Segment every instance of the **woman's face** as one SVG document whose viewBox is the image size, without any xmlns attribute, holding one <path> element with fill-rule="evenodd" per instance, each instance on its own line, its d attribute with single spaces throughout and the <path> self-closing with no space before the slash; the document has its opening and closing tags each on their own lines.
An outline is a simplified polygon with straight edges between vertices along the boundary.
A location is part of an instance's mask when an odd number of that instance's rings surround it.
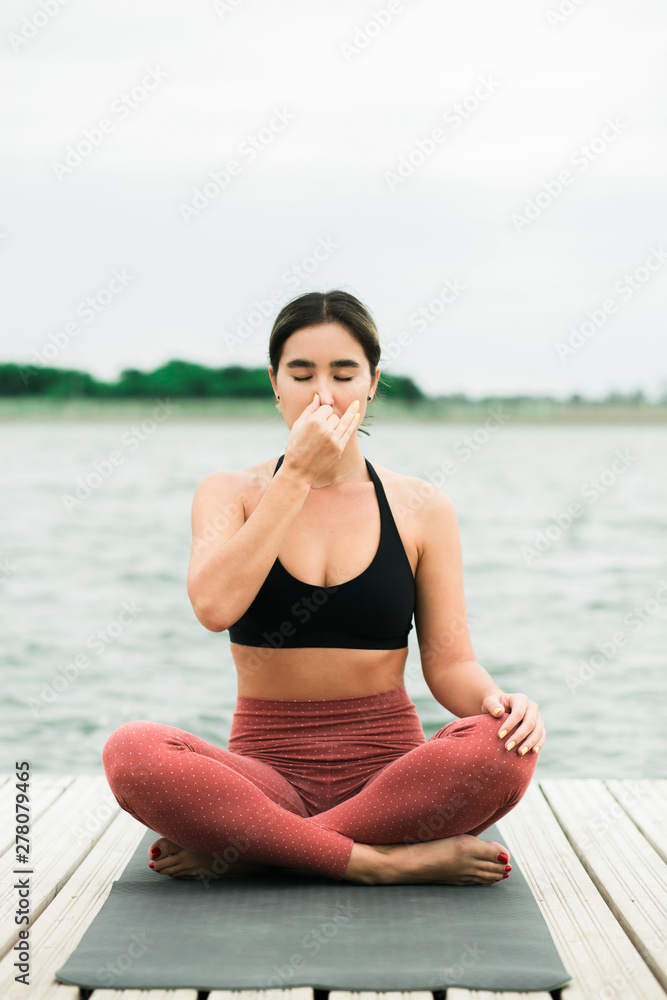
<svg viewBox="0 0 667 1000">
<path fill-rule="evenodd" d="M 269 372 L 276 395 L 280 396 L 280 409 L 289 428 L 312 401 L 316 391 L 319 395 L 320 405 L 329 404 L 340 418 L 354 400 L 359 400 L 360 423 L 367 405 L 367 397 L 374 394 L 381 369 L 376 368 L 375 378 L 371 380 L 368 360 L 359 342 L 341 325 L 336 322 L 301 328 L 285 340 L 276 380 L 271 366 Z"/>
</svg>

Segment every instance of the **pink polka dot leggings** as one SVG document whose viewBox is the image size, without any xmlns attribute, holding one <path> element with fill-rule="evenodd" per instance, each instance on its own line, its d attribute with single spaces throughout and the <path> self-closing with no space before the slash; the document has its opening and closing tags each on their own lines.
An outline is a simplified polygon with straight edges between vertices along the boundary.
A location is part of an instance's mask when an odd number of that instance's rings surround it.
<svg viewBox="0 0 667 1000">
<path fill-rule="evenodd" d="M 509 713 L 495 718 L 486 713 L 452 721 L 426 740 L 416 708 L 404 685 L 375 695 L 329 700 L 291 701 L 238 697 L 227 750 L 180 729 L 151 721 L 130 721 L 112 732 L 103 749 L 103 764 L 109 784 L 119 805 L 147 827 L 183 847 L 222 860 L 241 860 L 303 869 L 341 880 L 346 872 L 353 844 L 409 844 L 463 834 L 478 835 L 518 804 L 533 777 L 537 755 L 508 752 L 498 734 Z"/>
</svg>

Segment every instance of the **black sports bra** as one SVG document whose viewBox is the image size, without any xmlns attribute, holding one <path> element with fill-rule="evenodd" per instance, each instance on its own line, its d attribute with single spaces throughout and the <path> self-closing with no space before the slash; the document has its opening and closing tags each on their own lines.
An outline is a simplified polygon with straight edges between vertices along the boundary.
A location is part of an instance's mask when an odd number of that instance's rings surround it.
<svg viewBox="0 0 667 1000">
<path fill-rule="evenodd" d="M 250 607 L 229 629 L 230 641 L 238 644 L 271 648 L 324 647 L 388 649 L 407 647 L 415 605 L 416 588 L 411 566 L 398 531 L 381 482 L 367 458 L 366 465 L 374 485 L 381 515 L 381 532 L 379 545 L 371 564 L 358 576 L 340 585 L 325 587 L 313 586 L 297 579 L 286 570 L 277 557 Z M 274 471 L 275 476 L 284 458 L 282 454 Z"/>
</svg>

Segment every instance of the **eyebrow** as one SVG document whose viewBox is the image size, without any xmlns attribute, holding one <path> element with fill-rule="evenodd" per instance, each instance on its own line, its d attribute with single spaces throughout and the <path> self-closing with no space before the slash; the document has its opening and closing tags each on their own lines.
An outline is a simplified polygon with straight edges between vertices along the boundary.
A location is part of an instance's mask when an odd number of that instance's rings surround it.
<svg viewBox="0 0 667 1000">
<path fill-rule="evenodd" d="M 340 359 L 329 362 L 329 368 L 361 368 L 360 364 L 356 361 L 351 359 Z M 309 360 L 297 358 L 287 362 L 285 368 L 313 368 L 317 367 L 316 362 Z"/>
</svg>

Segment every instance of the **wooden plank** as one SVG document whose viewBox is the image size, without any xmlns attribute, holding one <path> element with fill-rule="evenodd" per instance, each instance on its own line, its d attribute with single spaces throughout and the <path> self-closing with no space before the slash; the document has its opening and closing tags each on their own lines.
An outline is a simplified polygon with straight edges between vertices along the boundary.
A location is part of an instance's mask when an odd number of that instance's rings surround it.
<svg viewBox="0 0 667 1000">
<path fill-rule="evenodd" d="M 433 1000 L 433 995 L 431 991 L 388 991 L 384 992 L 364 991 L 345 991 L 333 990 L 329 992 L 329 1000 Z M 524 1000 L 526 1000 L 526 994 L 524 994 Z"/>
<path fill-rule="evenodd" d="M 122 990 L 96 989 L 90 996 L 90 1000 L 197 1000 L 198 994 L 197 989 L 175 989 L 169 990 L 165 989 L 147 990 L 132 989 Z M 237 992 L 236 997 L 242 998 L 243 994 Z M 56 994 L 52 1000 L 57 1000 Z"/>
<path fill-rule="evenodd" d="M 90 850 L 31 928 L 30 940 L 33 957 L 29 990 L 30 1000 L 78 1000 L 79 988 L 59 983 L 54 977 L 54 973 L 74 951 L 85 931 L 101 908 L 111 888 L 112 882 L 119 877 L 145 833 L 146 828 L 120 809 L 115 818 L 94 847 Z M 14 982 L 13 956 L 11 952 L 0 961 L 0 996 L 5 1000 L 26 1000 L 26 987 Z"/>
<path fill-rule="evenodd" d="M 52 804 L 55 800 L 74 780 L 74 776 L 63 776 L 47 774 L 35 774 L 30 781 L 30 808 L 31 824 L 35 822 Z M 6 776 L 6 780 L 0 783 L 0 816 L 3 820 L 0 824 L 0 856 L 12 847 L 15 843 L 16 788 L 11 776 Z"/>
<path fill-rule="evenodd" d="M 532 890 L 566 968 L 574 978 L 562 991 L 567 1000 L 589 1000 L 593 997 L 612 997 L 619 1000 L 664 1000 L 663 989 L 620 926 L 571 846 L 540 788 L 547 783 L 533 781 L 516 807 L 499 820 L 498 824 L 512 856 L 518 863 Z"/>
<path fill-rule="evenodd" d="M 470 990 L 457 987 L 449 987 L 446 992 L 446 1000 L 552 1000 L 552 995 L 548 992 L 533 992 L 523 991 L 519 992 L 503 991 L 499 992 Z M 566 998 L 570 998 L 569 992 Z"/>
<path fill-rule="evenodd" d="M 540 783 L 542 791 L 571 846 L 612 913 L 663 988 L 667 986 L 667 865 L 640 832 L 600 779 L 546 779 Z M 622 987 L 627 994 L 629 985 Z"/>
<path fill-rule="evenodd" d="M 14 851 L 8 852 L 0 858 L 0 956 L 6 954 L 18 939 L 19 929 L 13 918 L 17 903 L 16 879 L 30 877 L 31 920 L 35 921 L 73 873 L 120 809 L 109 788 L 104 775 L 82 775 L 74 780 L 31 827 L 31 865 L 17 865 Z M 25 869 L 17 875 L 13 869 Z"/>
<path fill-rule="evenodd" d="M 639 830 L 666 863 L 667 861 L 667 779 L 612 779 L 605 782 L 606 786 L 615 799 L 620 803 Z"/>
<path fill-rule="evenodd" d="M 283 989 L 253 990 L 213 990 L 209 992 L 207 1000 L 313 1000 L 314 995 L 312 987 L 294 987 Z M 332 991 L 329 995 L 330 1000 L 334 995 Z M 434 1000 L 430 993 L 428 1000 Z"/>
</svg>

